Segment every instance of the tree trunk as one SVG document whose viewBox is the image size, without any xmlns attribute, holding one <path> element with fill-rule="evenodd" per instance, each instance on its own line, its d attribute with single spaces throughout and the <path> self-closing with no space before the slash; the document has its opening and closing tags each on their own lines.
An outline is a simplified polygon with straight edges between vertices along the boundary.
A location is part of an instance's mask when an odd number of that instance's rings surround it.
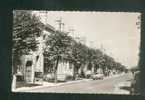
<svg viewBox="0 0 145 100">
<path fill-rule="evenodd" d="M 95 67 L 93 63 L 92 62 L 92 66 L 91 70 L 94 75 L 95 72 Z"/>
<path fill-rule="evenodd" d="M 74 63 L 73 72 L 73 80 L 75 80 L 76 74 L 76 67 Z"/>
<path fill-rule="evenodd" d="M 56 64 L 54 74 L 54 82 L 57 83 L 57 70 L 59 61 L 59 57 L 58 55 L 56 62 Z"/>
<path fill-rule="evenodd" d="M 76 80 L 77 72 L 77 64 L 74 64 L 74 68 L 73 75 L 73 79 Z"/>
</svg>

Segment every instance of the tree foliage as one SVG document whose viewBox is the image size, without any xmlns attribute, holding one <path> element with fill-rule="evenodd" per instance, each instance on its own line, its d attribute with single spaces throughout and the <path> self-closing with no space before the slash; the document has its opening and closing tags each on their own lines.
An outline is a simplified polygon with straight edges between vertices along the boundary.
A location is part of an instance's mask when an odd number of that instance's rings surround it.
<svg viewBox="0 0 145 100">
<path fill-rule="evenodd" d="M 71 37 L 66 33 L 58 31 L 55 31 L 55 33 L 50 34 L 47 39 L 46 44 L 46 46 L 48 50 L 46 52 L 45 50 L 45 55 L 47 55 L 51 61 L 56 62 L 55 66 L 54 64 L 55 70 L 55 82 L 57 81 L 56 70 L 57 72 L 58 63 L 61 61 L 67 60 L 70 50 L 71 42 Z"/>
<path fill-rule="evenodd" d="M 100 68 L 102 69 L 104 74 L 108 73 L 111 70 L 116 70 L 121 72 L 125 70 L 125 66 L 124 66 L 120 63 L 116 61 L 111 57 L 106 54 L 99 49 L 97 49 L 91 48 L 80 42 L 78 42 L 67 34 L 66 34 L 62 32 L 57 32 L 52 34 L 51 34 L 47 40 L 47 42 L 46 43 L 49 48 L 47 53 L 52 60 L 50 61 L 55 62 L 53 61 L 57 62 L 55 68 L 57 71 L 58 61 L 63 60 L 61 61 L 66 60 L 72 63 L 73 63 L 74 67 L 74 77 L 78 74 L 78 70 L 83 67 L 86 66 L 90 69 L 93 67 L 96 69 Z M 59 59 L 58 58 L 59 56 Z"/>
<path fill-rule="evenodd" d="M 12 34 L 13 40 L 12 39 L 13 43 L 13 47 L 12 49 L 13 55 L 13 63 L 15 68 L 13 69 L 15 73 L 16 69 L 16 66 L 20 64 L 20 57 L 25 54 L 27 54 L 31 51 L 35 51 L 37 48 L 38 41 L 37 43 L 36 38 L 36 37 L 40 35 L 41 32 L 40 23 L 39 19 L 33 15 L 32 15 L 31 11 L 26 11 L 18 10 L 17 12 L 17 10 L 13 12 L 13 36 Z"/>
<path fill-rule="evenodd" d="M 71 41 L 71 37 L 69 37 L 67 33 L 64 33 L 57 31 L 56 32 L 49 35 L 46 42 L 47 51 L 44 52 L 47 53 L 49 57 L 51 57 L 52 60 L 56 60 L 56 59 L 58 56 L 62 59 L 67 59 L 68 54 L 70 51 Z"/>
</svg>

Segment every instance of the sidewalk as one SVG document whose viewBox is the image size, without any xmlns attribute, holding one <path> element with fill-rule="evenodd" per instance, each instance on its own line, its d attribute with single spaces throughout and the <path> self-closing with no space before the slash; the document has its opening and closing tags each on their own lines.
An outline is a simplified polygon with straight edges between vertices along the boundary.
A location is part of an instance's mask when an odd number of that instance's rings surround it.
<svg viewBox="0 0 145 100">
<path fill-rule="evenodd" d="M 48 87 L 52 87 L 64 85 L 76 83 L 88 81 L 92 80 L 90 79 L 80 79 L 82 80 L 77 80 L 69 81 L 61 83 L 53 83 L 42 81 L 44 82 L 38 82 L 36 83 L 41 85 L 41 86 L 27 87 L 23 87 L 15 89 L 14 88 L 12 92 L 23 92 L 27 90 L 27 91 L 30 90 L 42 88 Z"/>
</svg>

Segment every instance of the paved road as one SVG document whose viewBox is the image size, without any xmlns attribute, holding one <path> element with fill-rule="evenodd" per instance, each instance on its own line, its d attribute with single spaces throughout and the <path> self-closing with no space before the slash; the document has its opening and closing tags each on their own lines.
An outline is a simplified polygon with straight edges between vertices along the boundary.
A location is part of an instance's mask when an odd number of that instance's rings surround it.
<svg viewBox="0 0 145 100">
<path fill-rule="evenodd" d="M 116 93 L 114 92 L 115 86 L 121 82 L 123 82 L 131 79 L 132 78 L 130 74 L 123 74 L 123 75 L 112 77 L 101 80 L 84 80 L 79 82 L 66 84 L 64 85 L 52 87 L 48 87 L 35 89 L 29 90 L 29 92 L 48 92 L 46 93 L 50 92 L 65 93 L 108 93 L 106 94 L 110 93 L 108 94 L 112 93 L 110 94 L 114 93 L 112 94 Z"/>
</svg>

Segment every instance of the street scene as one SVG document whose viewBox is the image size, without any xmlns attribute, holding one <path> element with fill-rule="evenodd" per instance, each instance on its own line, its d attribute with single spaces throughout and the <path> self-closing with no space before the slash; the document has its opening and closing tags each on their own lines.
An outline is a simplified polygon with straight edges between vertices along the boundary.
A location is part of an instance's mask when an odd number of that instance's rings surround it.
<svg viewBox="0 0 145 100">
<path fill-rule="evenodd" d="M 140 34 L 140 21 L 141 13 L 110 12 L 100 12 L 58 11 L 43 11 L 21 10 L 13 10 L 13 27 L 12 38 L 13 42 L 12 55 L 12 83 L 11 87 L 13 92 L 19 92 L 42 93 L 80 93 L 103 94 L 139 94 L 139 75 L 140 73 L 138 63 L 139 58 Z"/>
<path fill-rule="evenodd" d="M 124 74 L 122 75 L 116 76 L 104 79 L 105 80 L 99 80 L 83 79 L 78 81 L 63 83 L 63 84 L 61 83 L 55 86 L 48 86 L 46 85 L 45 87 L 43 86 L 33 88 L 25 89 L 20 89 L 17 91 L 22 92 L 35 92 L 39 93 L 38 92 L 42 93 L 45 92 L 50 93 L 48 92 L 55 93 L 98 93 L 98 94 L 102 93 L 107 94 L 105 93 L 110 94 L 128 94 L 130 93 L 129 90 L 124 90 L 119 89 L 119 85 L 122 85 L 122 87 L 128 86 L 128 88 L 130 84 L 129 81 L 131 80 L 131 76 L 128 75 L 128 74 Z"/>
</svg>

